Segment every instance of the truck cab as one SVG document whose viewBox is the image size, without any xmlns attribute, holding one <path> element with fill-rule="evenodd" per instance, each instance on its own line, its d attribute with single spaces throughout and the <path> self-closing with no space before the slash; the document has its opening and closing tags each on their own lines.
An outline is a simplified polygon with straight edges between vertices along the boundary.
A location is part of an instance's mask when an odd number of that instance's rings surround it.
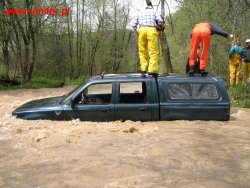
<svg viewBox="0 0 250 188">
<path fill-rule="evenodd" d="M 148 76 L 144 78 L 139 74 L 112 74 L 94 78 L 87 83 L 83 90 L 86 100 L 81 102 L 83 93 L 77 96 L 79 97 L 74 98 L 74 109 L 69 109 L 73 114 L 70 114 L 70 118 L 75 113 L 74 118 L 105 121 L 108 120 L 118 120 L 147 121 L 170 120 L 184 119 L 185 120 L 229 120 L 230 108 L 230 102 L 223 79 L 219 77 L 201 77 L 171 76 L 160 75 L 159 77 L 154 77 Z M 92 107 L 94 111 L 90 113 L 84 112 L 85 107 L 88 112 Z M 76 111 L 82 111 L 82 115 L 75 116 L 78 112 Z"/>
</svg>

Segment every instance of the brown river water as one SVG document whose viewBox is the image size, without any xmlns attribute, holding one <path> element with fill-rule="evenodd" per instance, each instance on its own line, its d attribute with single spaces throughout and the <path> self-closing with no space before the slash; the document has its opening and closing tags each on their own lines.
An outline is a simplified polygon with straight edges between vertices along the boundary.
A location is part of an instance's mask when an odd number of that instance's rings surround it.
<svg viewBox="0 0 250 188">
<path fill-rule="evenodd" d="M 73 89 L 71 85 L 63 88 L 49 89 L 37 89 L 6 91 L 0 91 L 0 187 L 34 187 L 43 188 L 58 187 L 62 188 L 67 187 L 93 188 L 97 187 L 112 188 L 130 187 L 157 188 L 173 187 L 190 188 L 245 188 L 250 187 L 250 109 L 231 109 L 231 118 L 229 122 L 211 121 L 170 121 L 148 122 L 133 122 L 129 121 L 123 122 L 116 121 L 99 123 L 95 122 L 81 122 L 77 120 L 59 122 L 43 120 L 29 121 L 13 118 L 11 112 L 20 105 L 31 100 L 62 95 Z"/>
</svg>

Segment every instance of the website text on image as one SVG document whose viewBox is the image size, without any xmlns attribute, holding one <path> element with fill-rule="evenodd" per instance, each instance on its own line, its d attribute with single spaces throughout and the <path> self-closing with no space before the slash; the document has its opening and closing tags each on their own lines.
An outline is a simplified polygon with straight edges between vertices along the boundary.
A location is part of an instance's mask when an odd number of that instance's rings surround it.
<svg viewBox="0 0 250 188">
<path fill-rule="evenodd" d="M 58 8 L 44 7 L 42 8 L 32 8 L 28 9 L 24 8 L 16 8 L 4 9 L 4 14 L 9 16 L 16 15 L 31 15 L 36 16 L 41 15 L 45 15 L 58 16 L 56 15 L 66 16 L 70 15 L 70 9 L 69 7 L 60 9 Z"/>
</svg>

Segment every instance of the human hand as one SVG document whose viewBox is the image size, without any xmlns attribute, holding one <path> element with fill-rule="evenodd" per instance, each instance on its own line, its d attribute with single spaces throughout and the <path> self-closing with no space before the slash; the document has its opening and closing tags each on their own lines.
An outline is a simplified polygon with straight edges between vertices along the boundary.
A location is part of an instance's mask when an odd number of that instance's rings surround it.
<svg viewBox="0 0 250 188">
<path fill-rule="evenodd" d="M 157 25 L 156 28 L 157 31 L 164 31 L 165 27 L 164 25 Z"/>
</svg>

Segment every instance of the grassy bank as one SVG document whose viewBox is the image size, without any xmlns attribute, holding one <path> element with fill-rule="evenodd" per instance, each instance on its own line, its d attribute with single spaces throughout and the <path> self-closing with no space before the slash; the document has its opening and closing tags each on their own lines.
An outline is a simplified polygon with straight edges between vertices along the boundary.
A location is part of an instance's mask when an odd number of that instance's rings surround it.
<svg viewBox="0 0 250 188">
<path fill-rule="evenodd" d="M 22 89 L 31 89 L 48 88 L 53 88 L 62 87 L 66 85 L 77 85 L 83 82 L 85 78 L 80 78 L 72 80 L 68 79 L 47 78 L 45 77 L 39 77 L 33 79 L 29 82 L 19 85 L 1 84 L 0 85 L 0 90 L 5 90 Z"/>
<path fill-rule="evenodd" d="M 250 85 L 240 84 L 237 86 L 231 86 L 227 88 L 228 92 L 231 102 L 231 106 L 234 107 L 250 108 Z"/>
</svg>

